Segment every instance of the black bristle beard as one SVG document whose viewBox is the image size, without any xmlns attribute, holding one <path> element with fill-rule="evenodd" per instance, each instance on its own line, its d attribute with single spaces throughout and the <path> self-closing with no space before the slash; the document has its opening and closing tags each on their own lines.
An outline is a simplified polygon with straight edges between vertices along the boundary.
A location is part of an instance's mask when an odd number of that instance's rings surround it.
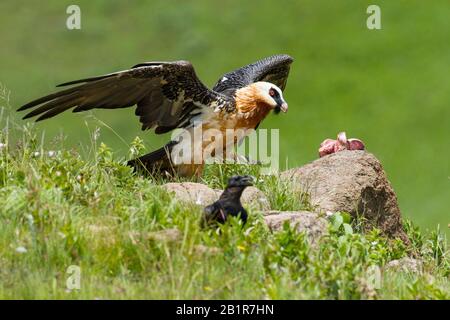
<svg viewBox="0 0 450 320">
<path fill-rule="evenodd" d="M 281 112 L 281 108 L 278 106 L 277 105 L 274 109 L 274 113 L 277 114 L 279 114 Z"/>
</svg>

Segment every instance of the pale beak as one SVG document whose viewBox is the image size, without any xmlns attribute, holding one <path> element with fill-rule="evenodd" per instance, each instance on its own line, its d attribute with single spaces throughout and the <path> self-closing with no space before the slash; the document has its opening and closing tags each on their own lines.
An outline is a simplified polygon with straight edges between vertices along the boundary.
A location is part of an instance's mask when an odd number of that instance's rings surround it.
<svg viewBox="0 0 450 320">
<path fill-rule="evenodd" d="M 288 104 L 285 102 L 283 102 L 280 107 L 280 110 L 285 113 L 288 111 Z"/>
</svg>

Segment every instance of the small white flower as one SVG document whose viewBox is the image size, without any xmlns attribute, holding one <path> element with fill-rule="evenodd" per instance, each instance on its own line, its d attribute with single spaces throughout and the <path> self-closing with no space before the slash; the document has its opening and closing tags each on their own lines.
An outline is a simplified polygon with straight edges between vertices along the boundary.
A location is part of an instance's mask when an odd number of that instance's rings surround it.
<svg viewBox="0 0 450 320">
<path fill-rule="evenodd" d="M 4 147 L 5 149 L 7 145 L 4 143 L 0 143 L 0 150 L 4 149 Z"/>
<path fill-rule="evenodd" d="M 378 243 L 378 241 L 375 241 L 371 242 L 372 247 L 373 246 L 376 246 Z"/>
<path fill-rule="evenodd" d="M 77 181 L 81 181 L 82 180 L 82 176 L 80 175 L 79 175 L 76 177 Z"/>
<path fill-rule="evenodd" d="M 40 152 L 37 151 L 33 153 L 34 158 L 35 157 L 39 157 L 40 156 Z"/>
<path fill-rule="evenodd" d="M 56 155 L 56 151 L 48 151 L 48 156 L 50 157 L 54 157 Z"/>
<path fill-rule="evenodd" d="M 56 176 L 59 176 L 57 177 L 61 176 L 61 172 L 60 171 L 57 171 L 55 172 Z"/>
<path fill-rule="evenodd" d="M 327 218 L 328 217 L 330 217 L 334 215 L 334 212 L 328 211 L 326 213 Z"/>
<path fill-rule="evenodd" d="M 16 252 L 21 253 L 26 253 L 27 251 L 27 249 L 25 247 L 21 246 L 20 246 L 16 248 Z"/>
</svg>

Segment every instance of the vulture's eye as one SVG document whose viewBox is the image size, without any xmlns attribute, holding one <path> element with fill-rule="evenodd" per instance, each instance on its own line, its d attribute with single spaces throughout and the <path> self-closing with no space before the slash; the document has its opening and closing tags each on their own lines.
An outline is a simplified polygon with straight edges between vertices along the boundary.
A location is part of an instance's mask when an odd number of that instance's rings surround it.
<svg viewBox="0 0 450 320">
<path fill-rule="evenodd" d="M 269 91 L 269 95 L 272 97 L 274 97 L 276 94 L 276 92 L 272 87 Z"/>
</svg>

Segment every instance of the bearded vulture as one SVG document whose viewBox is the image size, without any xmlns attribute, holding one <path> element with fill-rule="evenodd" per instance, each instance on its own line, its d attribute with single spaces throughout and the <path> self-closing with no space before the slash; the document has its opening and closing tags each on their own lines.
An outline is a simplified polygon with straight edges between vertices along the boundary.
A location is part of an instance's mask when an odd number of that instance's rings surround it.
<svg viewBox="0 0 450 320">
<path fill-rule="evenodd" d="M 23 119 L 39 116 L 36 121 L 46 120 L 71 108 L 74 113 L 96 108 L 109 109 L 130 107 L 136 105 L 135 113 L 142 125 L 142 130 L 151 129 L 157 134 L 163 134 L 180 127 L 195 137 L 195 129 L 216 129 L 223 133 L 228 129 L 256 129 L 260 123 L 272 109 L 276 113 L 287 112 L 288 106 L 283 97 L 292 58 L 287 55 L 273 55 L 228 73 L 221 77 L 212 89 L 208 89 L 198 78 L 191 63 L 186 61 L 160 62 L 148 62 L 137 64 L 130 69 L 95 77 L 64 83 L 58 86 L 72 86 L 66 89 L 29 102 L 18 109 L 20 111 L 32 109 Z M 162 148 L 127 163 L 133 167 L 154 174 L 167 173 L 184 177 L 200 176 L 206 159 L 194 160 L 194 151 L 190 161 L 180 160 L 180 151 L 174 152 L 175 147 L 190 143 L 189 150 L 204 150 L 213 140 L 202 136 L 197 143 L 186 139 L 174 138 Z M 234 138 L 233 145 L 238 143 Z"/>
</svg>

